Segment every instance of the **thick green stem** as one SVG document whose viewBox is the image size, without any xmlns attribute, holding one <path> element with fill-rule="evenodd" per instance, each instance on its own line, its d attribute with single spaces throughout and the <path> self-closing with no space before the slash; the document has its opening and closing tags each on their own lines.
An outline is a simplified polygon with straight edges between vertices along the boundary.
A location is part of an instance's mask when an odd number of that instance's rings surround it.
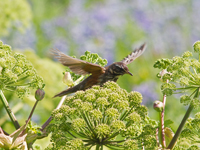
<svg viewBox="0 0 200 150">
<path fill-rule="evenodd" d="M 183 119 L 182 120 L 182 121 L 177 130 L 173 138 L 167 148 L 168 149 L 173 149 L 173 147 L 174 147 L 181 132 L 185 124 L 191 113 L 193 109 L 193 107 L 191 103 Z M 194 96 L 194 98 L 197 98 L 199 95 L 199 88 L 198 88 L 195 90 L 196 92 Z"/>
<path fill-rule="evenodd" d="M 179 136 L 187 120 L 190 115 L 191 111 L 193 110 L 193 106 L 190 105 L 183 119 L 176 132 L 173 138 L 167 148 L 168 149 L 173 149 L 173 147 L 174 147 Z"/>
<path fill-rule="evenodd" d="M 14 114 L 10 108 L 8 102 L 5 97 L 1 89 L 0 92 L 0 98 L 7 112 L 7 114 L 8 114 L 16 129 L 19 129 L 20 127 L 20 126 Z"/>
</svg>

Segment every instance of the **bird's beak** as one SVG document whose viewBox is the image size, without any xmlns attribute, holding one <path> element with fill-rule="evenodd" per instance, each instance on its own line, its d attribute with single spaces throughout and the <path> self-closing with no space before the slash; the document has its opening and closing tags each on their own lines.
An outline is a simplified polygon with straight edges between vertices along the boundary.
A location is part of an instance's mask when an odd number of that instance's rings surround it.
<svg viewBox="0 0 200 150">
<path fill-rule="evenodd" d="M 129 71 L 126 73 L 132 76 L 134 75 Z"/>
</svg>

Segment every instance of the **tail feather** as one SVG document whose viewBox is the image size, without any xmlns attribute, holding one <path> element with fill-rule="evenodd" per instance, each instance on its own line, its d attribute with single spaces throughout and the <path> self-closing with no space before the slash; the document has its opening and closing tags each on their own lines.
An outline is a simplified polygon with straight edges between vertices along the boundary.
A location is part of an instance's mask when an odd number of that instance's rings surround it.
<svg viewBox="0 0 200 150">
<path fill-rule="evenodd" d="M 61 97 L 62 96 L 67 95 L 74 92 L 73 88 L 69 88 L 69 89 L 63 91 L 55 95 L 53 98 L 57 97 Z"/>
</svg>

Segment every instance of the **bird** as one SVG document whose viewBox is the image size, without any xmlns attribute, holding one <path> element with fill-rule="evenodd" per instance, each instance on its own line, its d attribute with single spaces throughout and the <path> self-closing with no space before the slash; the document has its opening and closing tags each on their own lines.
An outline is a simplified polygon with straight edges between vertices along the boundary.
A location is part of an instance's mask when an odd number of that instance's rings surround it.
<svg viewBox="0 0 200 150">
<path fill-rule="evenodd" d="M 94 85 L 99 85 L 101 86 L 108 81 L 112 81 L 116 82 L 118 80 L 119 76 L 126 74 L 133 76 L 133 75 L 129 70 L 127 66 L 129 64 L 132 62 L 144 52 L 146 48 L 146 44 L 144 43 L 138 48 L 137 48 L 120 62 L 115 62 L 110 65 L 105 67 L 101 67 L 100 65 L 87 62 L 86 61 L 71 57 L 67 55 L 66 55 L 59 50 L 57 49 L 52 49 L 52 53 L 56 59 L 58 59 L 59 62 L 65 66 L 69 67 L 70 70 L 76 74 L 83 75 L 91 74 L 88 77 L 78 84 L 63 91 L 55 95 L 53 98 L 58 97 L 62 97 L 62 96 L 77 92 L 78 91 L 83 90 L 83 91 L 87 89 L 92 87 Z"/>
</svg>

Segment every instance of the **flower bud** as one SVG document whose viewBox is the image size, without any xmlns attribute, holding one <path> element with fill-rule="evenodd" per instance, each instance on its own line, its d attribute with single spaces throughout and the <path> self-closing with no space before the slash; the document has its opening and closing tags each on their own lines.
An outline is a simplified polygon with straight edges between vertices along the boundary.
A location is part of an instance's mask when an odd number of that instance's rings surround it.
<svg viewBox="0 0 200 150">
<path fill-rule="evenodd" d="M 73 81 L 71 77 L 71 74 L 69 72 L 65 72 L 63 79 L 63 82 L 68 86 L 73 86 L 74 82 L 73 84 Z"/>
<path fill-rule="evenodd" d="M 200 53 L 200 41 L 198 41 L 194 43 L 193 47 L 195 52 Z"/>
<path fill-rule="evenodd" d="M 155 101 L 153 106 L 156 111 L 161 112 L 163 110 L 164 106 L 162 102 L 160 101 Z"/>
<path fill-rule="evenodd" d="M 43 99 L 45 95 L 45 93 L 43 89 L 38 89 L 37 91 L 36 89 L 35 95 L 35 99 L 39 101 Z"/>
</svg>

